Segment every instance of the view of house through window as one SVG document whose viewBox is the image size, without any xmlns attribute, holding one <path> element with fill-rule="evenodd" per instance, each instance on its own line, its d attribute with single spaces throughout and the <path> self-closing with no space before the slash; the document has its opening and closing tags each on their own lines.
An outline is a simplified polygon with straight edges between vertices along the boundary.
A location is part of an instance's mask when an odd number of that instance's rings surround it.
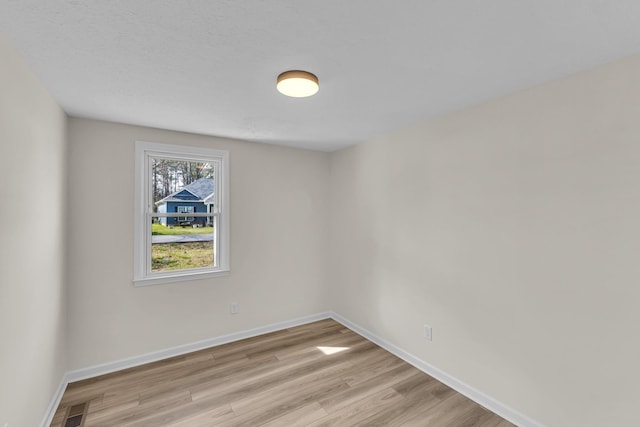
<svg viewBox="0 0 640 427">
<path fill-rule="evenodd" d="M 229 274 L 230 270 L 229 243 L 230 239 L 229 220 L 229 152 L 210 148 L 135 141 L 135 193 L 134 285 L 143 286 L 211 278 Z"/>
<path fill-rule="evenodd" d="M 215 167 L 214 163 L 158 157 L 150 157 L 150 163 L 152 203 L 151 230 L 151 272 L 157 272 L 216 267 L 216 244 Z"/>
</svg>

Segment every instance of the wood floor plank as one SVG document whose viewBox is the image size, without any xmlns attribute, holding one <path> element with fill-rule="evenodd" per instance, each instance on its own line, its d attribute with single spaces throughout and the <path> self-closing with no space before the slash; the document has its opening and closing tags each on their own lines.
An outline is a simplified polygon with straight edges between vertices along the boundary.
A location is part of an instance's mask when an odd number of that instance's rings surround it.
<svg viewBox="0 0 640 427">
<path fill-rule="evenodd" d="M 349 426 L 507 427 L 511 424 L 331 319 L 320 321 L 214 347 L 79 382 L 68 385 L 50 427 L 64 427 L 67 409 L 79 403 L 89 402 L 84 427 L 188 427 L 301 426 L 314 427 Z"/>
<path fill-rule="evenodd" d="M 166 425 L 170 427 L 209 427 L 219 425 L 219 426 L 223 425 L 236 417 L 236 416 L 229 404 L 214 408 L 204 409 L 203 411 L 192 414 L 187 414 L 179 421 L 166 423 Z"/>
<path fill-rule="evenodd" d="M 349 389 L 323 399 L 320 402 L 325 409 L 330 413 L 332 413 L 366 398 L 380 391 L 390 388 L 392 384 L 405 378 L 413 374 L 415 368 L 405 364 L 396 367 L 375 377 L 371 378 L 367 381 L 362 382 L 354 386 L 350 386 Z"/>
<path fill-rule="evenodd" d="M 312 402 L 297 409 L 289 412 L 268 422 L 259 425 L 262 427 L 278 427 L 282 426 L 299 427 L 307 427 L 312 423 L 326 416 L 327 414 L 320 404 L 316 402 Z"/>
<path fill-rule="evenodd" d="M 291 400 L 292 396 L 298 398 L 301 396 L 306 397 L 313 396 L 316 400 L 320 397 L 316 395 L 318 390 L 322 391 L 329 390 L 328 395 L 335 394 L 349 387 L 340 376 L 340 373 L 348 370 L 352 365 L 346 361 L 341 364 L 337 364 L 318 371 L 312 374 L 298 377 L 293 377 L 288 381 L 281 383 L 257 393 L 252 393 L 248 396 L 244 398 L 236 400 L 230 404 L 233 410 L 238 414 L 254 411 L 256 407 L 261 408 L 282 404 L 283 400 Z M 324 388 L 320 388 L 317 384 L 322 380 L 324 383 Z"/>
<path fill-rule="evenodd" d="M 353 426 L 365 419 L 387 410 L 402 401 L 403 397 L 393 389 L 386 388 L 379 391 L 360 398 L 354 399 L 350 402 L 331 412 L 325 417 L 309 425 L 310 427 Z"/>
<path fill-rule="evenodd" d="M 312 403 L 317 403 L 326 416 L 326 412 L 318 402 L 322 397 L 337 393 L 349 386 L 338 377 L 317 382 L 310 378 L 307 383 L 299 383 L 288 390 L 273 389 L 266 393 L 261 394 L 260 399 L 241 402 L 231 404 L 232 408 L 237 415 L 235 423 L 231 423 L 229 427 L 237 425 L 238 426 L 258 425 L 285 417 L 286 413 L 295 412 Z M 319 388 L 318 384 L 323 384 Z"/>
</svg>

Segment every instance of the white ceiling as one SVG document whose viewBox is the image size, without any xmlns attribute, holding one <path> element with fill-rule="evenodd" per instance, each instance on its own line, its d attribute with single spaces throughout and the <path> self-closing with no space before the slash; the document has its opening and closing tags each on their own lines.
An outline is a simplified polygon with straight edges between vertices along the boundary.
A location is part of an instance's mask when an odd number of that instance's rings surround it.
<svg viewBox="0 0 640 427">
<path fill-rule="evenodd" d="M 426 119 L 557 78 L 640 51 L 640 0 L 172 0 L 0 0 L 0 30 L 20 52 L 69 115 L 329 151 L 368 139 L 421 120 Z M 319 76 L 321 88 L 316 96 L 304 99 L 285 98 L 275 90 L 276 75 L 288 69 L 306 69 Z"/>
</svg>

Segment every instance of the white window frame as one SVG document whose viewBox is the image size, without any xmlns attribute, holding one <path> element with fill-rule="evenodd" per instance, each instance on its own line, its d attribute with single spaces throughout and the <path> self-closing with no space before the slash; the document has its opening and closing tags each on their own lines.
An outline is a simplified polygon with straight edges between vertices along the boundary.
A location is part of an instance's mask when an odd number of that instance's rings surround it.
<svg viewBox="0 0 640 427">
<path fill-rule="evenodd" d="M 181 206 L 177 206 L 177 213 L 185 213 L 183 214 L 195 213 L 195 209 L 194 206 L 190 206 L 180 205 Z M 191 216 L 181 216 L 183 217 L 177 216 L 179 222 L 181 217 L 183 222 L 191 222 L 195 220 L 195 217 Z"/>
<path fill-rule="evenodd" d="M 135 235 L 134 242 L 134 277 L 133 282 L 135 286 L 143 286 L 170 283 L 229 275 L 230 269 L 229 190 L 229 153 L 225 151 L 205 148 L 137 141 L 135 145 L 135 174 L 134 209 L 135 213 L 134 224 Z M 153 213 L 153 198 L 151 176 L 151 161 L 152 157 L 164 157 L 174 159 L 214 163 L 215 202 L 213 212 L 209 213 L 194 213 L 195 216 L 212 216 L 215 224 L 214 233 L 215 253 L 216 259 L 213 267 L 157 272 L 151 272 L 151 222 L 153 217 L 164 216 L 173 216 L 173 213 Z"/>
</svg>

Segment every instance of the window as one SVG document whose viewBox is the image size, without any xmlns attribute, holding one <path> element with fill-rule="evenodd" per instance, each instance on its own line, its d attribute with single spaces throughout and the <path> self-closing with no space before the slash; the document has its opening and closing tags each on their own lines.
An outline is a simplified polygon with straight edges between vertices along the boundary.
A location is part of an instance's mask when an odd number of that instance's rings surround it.
<svg viewBox="0 0 640 427">
<path fill-rule="evenodd" d="M 177 206 L 176 208 L 178 213 L 194 213 L 194 206 Z M 178 217 L 178 222 L 190 223 L 190 222 L 194 221 L 195 218 L 191 216 L 189 217 L 184 216 L 182 217 Z"/>
<path fill-rule="evenodd" d="M 143 142 L 136 142 L 135 237 L 134 284 L 139 285 L 150 285 L 219 276 L 228 273 L 229 267 L 228 151 Z"/>
</svg>

